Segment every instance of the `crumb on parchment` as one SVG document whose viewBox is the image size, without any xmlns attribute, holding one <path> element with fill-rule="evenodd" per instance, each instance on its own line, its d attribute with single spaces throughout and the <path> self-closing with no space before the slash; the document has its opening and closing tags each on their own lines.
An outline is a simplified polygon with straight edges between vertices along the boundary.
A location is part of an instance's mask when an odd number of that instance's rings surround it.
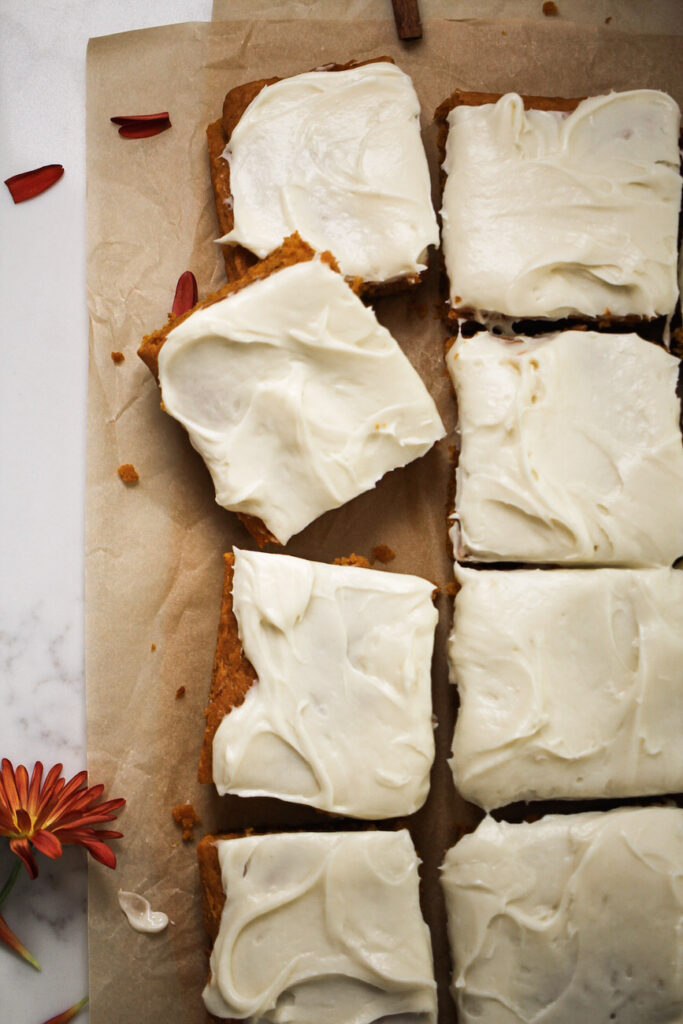
<svg viewBox="0 0 683 1024">
<path fill-rule="evenodd" d="M 184 697 L 186 692 L 185 685 L 179 687 L 176 691 L 175 695 L 175 699 L 178 700 Z"/>
<path fill-rule="evenodd" d="M 118 467 L 117 471 L 119 476 L 124 483 L 129 485 L 136 484 L 139 480 L 139 475 L 133 464 L 123 464 Z"/>
<path fill-rule="evenodd" d="M 558 8 L 554 0 L 545 0 L 542 7 L 543 14 L 547 17 L 557 16 L 559 12 Z"/>
<path fill-rule="evenodd" d="M 119 351 L 112 351 L 110 355 L 113 362 L 117 365 L 119 365 L 124 362 L 125 356 L 123 352 Z"/>
<path fill-rule="evenodd" d="M 182 840 L 186 842 L 194 839 L 194 827 L 202 822 L 191 803 L 186 803 L 177 805 L 172 808 L 172 815 L 174 820 L 182 829 Z"/>
<path fill-rule="evenodd" d="M 342 556 L 334 559 L 333 564 L 345 566 L 354 566 L 358 567 L 369 568 L 370 564 L 364 556 L 352 553 L 348 556 Z"/>
<path fill-rule="evenodd" d="M 396 554 L 387 544 L 378 544 L 373 547 L 370 562 L 372 566 L 377 561 L 385 564 L 396 558 Z"/>
</svg>

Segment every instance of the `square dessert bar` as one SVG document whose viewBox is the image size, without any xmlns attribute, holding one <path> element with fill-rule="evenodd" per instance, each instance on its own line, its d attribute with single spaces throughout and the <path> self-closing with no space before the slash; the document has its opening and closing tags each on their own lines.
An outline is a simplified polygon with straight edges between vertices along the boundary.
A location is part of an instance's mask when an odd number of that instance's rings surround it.
<svg viewBox="0 0 683 1024">
<path fill-rule="evenodd" d="M 238 278 L 255 259 L 267 256 L 295 230 L 316 249 L 333 251 L 343 275 L 357 280 L 360 291 L 369 297 L 417 284 L 426 268 L 428 246 L 438 244 L 438 228 L 432 203 L 429 172 L 420 134 L 420 106 L 410 78 L 385 57 L 358 64 L 332 65 L 284 79 L 266 79 L 237 87 L 226 94 L 222 117 L 207 129 L 211 171 L 228 279 Z"/>
<path fill-rule="evenodd" d="M 201 454 L 213 478 L 217 504 L 237 512 L 260 544 L 271 540 L 282 544 L 323 513 L 372 488 L 382 475 L 424 454 L 445 432 L 434 403 L 400 346 L 337 272 L 335 260 L 328 254 L 318 255 L 295 235 L 243 276 L 144 339 L 139 353 L 160 384 L 164 410 L 186 427 L 193 447 Z"/>
<path fill-rule="evenodd" d="M 645 1024 L 683 1021 L 683 979 L 681 949 L 683 837 L 683 809 L 668 807 L 653 807 L 546 817 L 532 824 L 510 824 L 487 817 L 478 828 L 448 851 L 442 871 L 454 965 L 452 991 L 458 1007 L 459 1024 L 611 1024 Z"/>
<path fill-rule="evenodd" d="M 236 550 L 227 556 L 219 630 L 199 775 L 200 782 L 214 782 L 220 794 L 274 797 L 368 820 L 407 815 L 418 809 L 426 798 L 434 752 L 430 668 L 437 614 L 432 601 L 434 585 L 418 577 L 345 565 L 329 565 L 283 555 Z"/>
<path fill-rule="evenodd" d="M 213 945 L 204 1001 L 212 1021 L 286 1021 L 291 1024 L 340 1024 L 394 1020 L 414 1024 L 436 1024 L 437 1014 L 430 934 L 420 912 L 418 860 L 407 830 L 395 832 L 303 833 L 252 835 L 240 837 L 207 836 L 198 846 L 206 932 Z"/>
<path fill-rule="evenodd" d="M 452 768 L 457 789 L 468 800 L 488 810 L 521 800 L 623 797 L 683 793 L 683 571 L 675 569 L 597 569 L 481 571 L 456 566 L 458 588 L 449 652 L 451 678 L 458 686 L 460 703 L 453 742 Z"/>
<path fill-rule="evenodd" d="M 467 339 L 460 337 L 447 352 L 447 364 L 457 396 L 461 450 L 456 473 L 455 521 L 450 535 L 460 561 L 633 566 L 670 566 L 683 552 L 683 451 L 677 394 L 678 360 L 663 349 L 632 334 L 600 334 L 587 330 L 509 341 L 484 332 Z"/>
<path fill-rule="evenodd" d="M 455 313 L 486 321 L 489 314 L 502 314 L 513 318 L 627 320 L 672 315 L 677 301 L 677 241 L 681 195 L 679 144 L 680 110 L 672 98 L 655 90 L 638 90 L 582 99 L 560 99 L 456 92 L 436 110 L 443 146 L 442 242 L 449 285 L 449 302 Z"/>
</svg>

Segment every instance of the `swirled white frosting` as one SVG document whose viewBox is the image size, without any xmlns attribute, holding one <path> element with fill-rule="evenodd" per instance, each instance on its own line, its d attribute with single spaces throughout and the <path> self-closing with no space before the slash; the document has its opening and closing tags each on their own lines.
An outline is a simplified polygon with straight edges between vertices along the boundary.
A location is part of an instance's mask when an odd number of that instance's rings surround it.
<svg viewBox="0 0 683 1024">
<path fill-rule="evenodd" d="M 636 314 L 649 317 L 673 312 L 678 292 L 676 268 L 678 219 L 681 193 L 678 144 L 680 125 L 680 109 L 668 95 L 649 89 L 595 97 L 582 101 L 572 113 L 526 109 L 519 95 L 505 94 L 496 104 L 455 107 L 450 113 L 444 169 L 447 175 L 442 210 L 444 252 L 452 304 L 519 317 L 557 318 L 575 313 L 591 316 Z"/>
<path fill-rule="evenodd" d="M 169 333 L 158 357 L 160 383 L 165 410 L 186 427 L 192 444 L 205 460 L 214 481 L 218 505 L 260 518 L 282 544 L 324 512 L 371 488 L 383 474 L 424 454 L 445 433 L 435 405 L 419 377 L 392 336 L 329 265 L 316 259 L 287 267 L 191 315 Z"/>
<path fill-rule="evenodd" d="M 223 154 L 230 164 L 230 186 L 233 198 L 234 228 L 219 241 L 240 244 L 263 258 L 295 230 L 316 249 L 333 251 L 343 273 L 376 283 L 423 271 L 427 246 L 438 243 L 438 228 L 431 200 L 429 172 L 420 136 L 419 103 L 410 78 L 391 63 L 378 62 L 341 72 L 317 71 L 294 76 L 264 88 L 243 113 Z"/>
<path fill-rule="evenodd" d="M 429 932 L 421 916 L 418 891 L 418 861 L 408 831 L 394 832 L 272 834 L 217 841 L 217 846 L 226 901 L 210 964 L 211 977 L 203 993 L 207 1009 L 216 1016 L 275 1024 L 399 1024 L 436 1024 L 436 997 Z"/>
<path fill-rule="evenodd" d="M 663 349 L 632 334 L 606 335 L 588 331 L 569 331 L 534 340 L 519 338 L 512 343 L 485 333 L 458 340 L 448 353 L 447 363 L 457 395 L 462 448 L 456 473 L 456 520 L 451 536 L 460 560 L 648 566 L 671 565 L 683 552 L 683 452 L 676 387 L 679 362 Z"/>
<path fill-rule="evenodd" d="M 233 604 L 242 647 L 257 676 L 243 703 L 229 712 L 220 723 L 213 740 L 213 775 L 218 792 L 252 796 L 267 795 L 361 818 L 378 819 L 413 813 L 425 801 L 434 753 L 430 668 L 437 613 L 432 601 L 433 584 L 417 577 L 350 566 L 328 565 L 288 556 L 235 550 Z"/>
<path fill-rule="evenodd" d="M 464 797 L 488 810 L 519 800 L 593 798 L 675 793 L 683 791 L 683 571 L 667 568 L 639 570 L 599 569 L 481 571 L 456 567 L 456 578 L 459 584 L 449 654 L 452 681 L 458 684 L 460 703 L 453 743 L 452 766 L 456 785 Z"/>
<path fill-rule="evenodd" d="M 580 1024 L 610 1024 L 675 1024 L 683 1018 L 683 809 L 652 807 L 573 815 L 548 816 L 532 824 L 499 823 L 489 818 L 447 853 L 442 875 L 454 963 L 452 990 L 458 1005 L 460 1024 Z"/>
</svg>

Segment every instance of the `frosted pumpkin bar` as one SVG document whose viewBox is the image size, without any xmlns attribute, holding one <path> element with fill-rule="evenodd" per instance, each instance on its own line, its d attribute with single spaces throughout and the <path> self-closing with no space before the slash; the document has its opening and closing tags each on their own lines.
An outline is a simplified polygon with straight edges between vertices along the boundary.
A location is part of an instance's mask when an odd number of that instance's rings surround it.
<svg viewBox="0 0 683 1024">
<path fill-rule="evenodd" d="M 671 568 L 480 571 L 456 566 L 458 587 L 449 652 L 451 681 L 457 683 L 460 703 L 453 741 L 452 765 L 456 786 L 464 797 L 488 810 L 521 800 L 607 798 L 682 793 L 683 787 L 683 571 Z"/>
<path fill-rule="evenodd" d="M 228 285 L 144 340 L 138 353 L 159 381 L 164 409 L 187 429 L 192 445 L 201 454 L 213 478 L 217 503 L 238 513 L 260 544 L 271 539 L 282 544 L 327 510 L 335 508 L 372 487 L 387 472 L 425 454 L 445 432 L 435 405 L 421 380 L 394 339 L 346 283 L 330 254 L 318 255 L 296 235 L 238 281 Z"/>
<path fill-rule="evenodd" d="M 459 561 L 594 564 L 645 567 L 672 564 L 683 552 L 683 450 L 680 423 L 680 404 L 676 391 L 680 362 L 660 347 L 633 334 L 601 334 L 586 330 L 509 341 L 485 332 L 457 340 L 447 352 L 447 363 L 458 401 L 461 450 L 456 473 L 455 515 L 451 535 Z"/>
<path fill-rule="evenodd" d="M 683 981 L 681 947 L 683 836 L 683 810 L 671 807 L 650 807 L 571 815 L 549 816 L 533 823 L 512 824 L 488 818 L 447 852 L 442 873 L 454 966 L 452 988 L 461 1024 L 575 1024 L 579 1022 L 633 1024 L 675 1023 L 683 1019 Z"/>
<path fill-rule="evenodd" d="M 330 565 L 278 554 L 237 550 L 225 556 L 226 569 L 216 653 L 199 776 L 201 782 L 214 782 L 220 795 L 269 796 L 335 813 L 373 820 L 411 814 L 426 800 L 434 751 L 431 693 L 431 661 L 437 613 L 432 601 L 434 585 L 418 577 L 345 565 Z"/>
<path fill-rule="evenodd" d="M 428 246 L 438 244 L 438 228 L 432 203 L 429 172 L 420 134 L 420 106 L 410 78 L 387 57 L 357 64 L 333 65 L 283 79 L 264 79 L 237 87 L 226 94 L 221 118 L 207 128 L 211 171 L 228 279 L 233 279 L 258 258 L 264 258 L 295 230 L 316 249 L 333 251 L 343 275 L 357 280 L 362 294 L 371 296 L 417 284 L 426 266 Z"/>
<path fill-rule="evenodd" d="M 340 1024 L 394 1021 L 409 1024 L 437 1024 L 436 992 L 429 932 L 420 912 L 418 860 L 407 830 L 395 832 L 307 833 L 253 835 L 240 837 L 207 836 L 198 846 L 205 928 L 212 944 L 209 980 L 202 995 L 212 1021 L 286 1021 L 291 1024 Z"/>
<path fill-rule="evenodd" d="M 672 315 L 677 301 L 677 240 L 681 193 L 679 145 L 680 111 L 674 100 L 665 93 L 643 89 L 578 100 L 455 92 L 437 111 L 443 142 L 442 242 L 449 285 L 449 302 L 454 311 L 485 321 L 490 314 L 554 320 L 574 316 L 596 319 L 651 318 Z"/>
</svg>

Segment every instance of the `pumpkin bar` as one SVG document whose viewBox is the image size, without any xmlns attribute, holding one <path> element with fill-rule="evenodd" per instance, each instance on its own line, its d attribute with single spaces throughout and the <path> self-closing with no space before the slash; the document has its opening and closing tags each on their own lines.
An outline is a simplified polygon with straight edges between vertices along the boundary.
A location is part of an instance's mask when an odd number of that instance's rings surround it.
<svg viewBox="0 0 683 1024">
<path fill-rule="evenodd" d="M 418 860 L 407 830 L 396 831 L 301 833 L 205 837 L 198 847 L 205 927 L 212 945 L 209 979 L 203 994 L 210 1021 L 286 1021 L 290 1024 L 346 1024 L 350 1021 L 406 1021 L 436 1024 L 437 1008 L 430 935 L 420 910 Z"/>
<path fill-rule="evenodd" d="M 662 348 L 633 334 L 604 334 L 577 329 L 539 337 L 507 340 L 486 332 L 459 338 L 447 351 L 446 362 L 457 395 L 461 449 L 456 472 L 456 501 L 451 537 L 458 561 L 651 567 L 672 565 L 683 552 L 683 452 L 677 384 L 680 362 Z"/>
<path fill-rule="evenodd" d="M 457 789 L 468 800 L 488 810 L 523 800 L 635 797 L 683 793 L 683 571 L 671 568 L 641 569 L 478 570 L 456 566 L 457 593 L 449 651 L 451 679 L 457 684 L 460 702 L 453 742 L 452 768 Z"/>
<path fill-rule="evenodd" d="M 495 316 L 552 320 L 575 318 L 611 323 L 671 316 L 677 303 L 677 240 L 681 195 L 679 146 L 680 110 L 666 93 L 643 89 L 582 99 L 565 99 L 456 92 L 437 109 L 443 156 L 442 239 L 451 311 L 458 316 L 468 316 L 484 322 Z"/>
<path fill-rule="evenodd" d="M 199 774 L 200 782 L 214 782 L 220 795 L 267 796 L 314 807 L 329 813 L 379 820 L 409 814 L 424 804 L 434 752 L 430 669 L 437 615 L 432 599 L 434 585 L 418 577 L 339 564 L 330 565 L 284 555 L 237 550 L 225 556 L 225 575 L 218 636 Z"/>
<path fill-rule="evenodd" d="M 486 817 L 473 834 L 467 835 L 446 854 L 442 875 L 454 967 L 451 991 L 457 1004 L 459 1024 L 531 1024 L 542 1020 L 552 1024 L 673 1022 L 683 1019 L 683 979 L 681 975 L 681 926 L 683 899 L 680 876 L 683 859 L 683 809 L 654 806 L 570 815 L 550 815 L 532 823 L 512 824 Z"/>
<path fill-rule="evenodd" d="M 201 454 L 213 478 L 217 503 L 238 513 L 259 543 L 284 543 L 323 513 L 370 489 L 387 472 L 425 454 L 445 432 L 435 406 L 422 381 L 394 339 L 338 273 L 334 257 L 318 254 L 297 236 L 293 236 L 267 258 L 180 317 L 170 319 L 162 329 L 146 336 L 138 352 L 159 382 L 165 411 L 184 425 L 194 448 Z"/>
<path fill-rule="evenodd" d="M 357 281 L 360 292 L 369 298 L 418 284 L 426 268 L 428 246 L 438 245 L 438 228 L 431 200 L 430 176 L 420 135 L 420 106 L 411 81 L 388 57 L 364 62 L 328 66 L 284 79 L 268 78 L 233 88 L 225 97 L 222 117 L 207 128 L 211 172 L 228 280 L 236 279 L 257 259 L 264 258 L 295 230 L 313 247 L 333 252 L 345 277 Z"/>
</svg>

